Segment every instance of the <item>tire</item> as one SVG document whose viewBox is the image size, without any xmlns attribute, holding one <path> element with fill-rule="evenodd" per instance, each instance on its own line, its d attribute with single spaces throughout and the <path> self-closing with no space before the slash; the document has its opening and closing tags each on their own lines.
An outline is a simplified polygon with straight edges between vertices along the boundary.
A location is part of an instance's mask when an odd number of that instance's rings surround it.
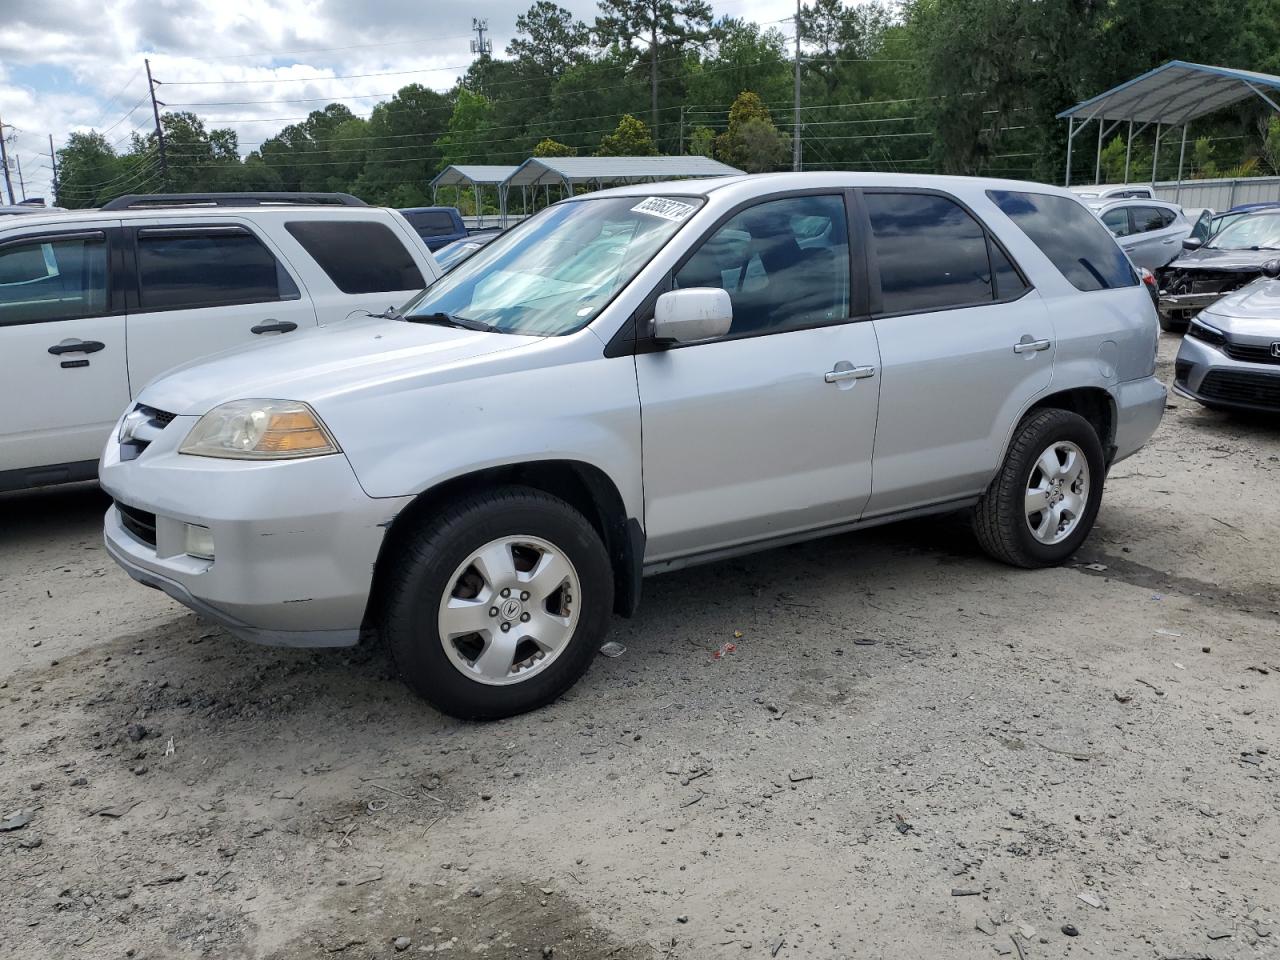
<svg viewBox="0 0 1280 960">
<path fill-rule="evenodd" d="M 1105 465 L 1101 442 L 1093 425 L 1077 414 L 1062 409 L 1047 409 L 1030 413 L 1017 427 L 1001 468 L 973 511 L 973 527 L 981 548 L 992 558 L 1017 567 L 1036 568 L 1058 565 L 1072 556 L 1086 539 L 1095 522 L 1102 495 Z M 1073 481 L 1070 477 L 1079 455 L 1083 455 L 1084 467 Z M 1059 472 L 1050 478 L 1041 464 L 1057 462 Z M 1032 514 L 1028 512 L 1035 501 L 1047 504 L 1047 509 Z M 1039 532 L 1032 532 L 1033 519 Z"/>
<path fill-rule="evenodd" d="M 1160 314 L 1159 319 L 1160 327 L 1164 332 L 1181 334 L 1186 332 L 1189 326 L 1189 322 L 1170 319 Z"/>
<path fill-rule="evenodd" d="M 378 621 L 402 679 L 418 694 L 442 712 L 461 719 L 493 720 L 532 710 L 556 699 L 585 673 L 606 633 L 613 604 L 613 575 L 607 552 L 594 527 L 570 505 L 539 490 L 510 486 L 480 493 L 453 502 L 409 534 L 395 554 L 383 560 L 388 564 Z M 459 635 L 446 627 L 468 628 L 479 623 L 481 631 Z M 553 581 L 563 585 L 543 597 Z"/>
</svg>

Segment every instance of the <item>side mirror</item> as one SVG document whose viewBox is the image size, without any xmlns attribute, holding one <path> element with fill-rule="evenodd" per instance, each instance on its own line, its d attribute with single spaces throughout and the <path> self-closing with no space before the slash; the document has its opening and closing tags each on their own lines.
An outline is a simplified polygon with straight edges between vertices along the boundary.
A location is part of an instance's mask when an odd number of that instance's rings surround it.
<svg viewBox="0 0 1280 960">
<path fill-rule="evenodd" d="M 1182 240 L 1182 246 L 1184 250 L 1193 251 L 1199 249 L 1203 244 L 1203 240 L 1188 236 Z"/>
<path fill-rule="evenodd" d="M 730 329 L 733 317 L 731 300 L 727 291 L 719 288 L 701 287 L 669 291 L 656 300 L 653 330 L 653 337 L 660 341 L 672 341 L 678 343 L 691 343 L 713 339 L 726 335 Z"/>
<path fill-rule="evenodd" d="M 1261 270 L 1263 276 L 1270 279 L 1280 279 L 1280 259 L 1273 259 L 1263 264 Z"/>
</svg>

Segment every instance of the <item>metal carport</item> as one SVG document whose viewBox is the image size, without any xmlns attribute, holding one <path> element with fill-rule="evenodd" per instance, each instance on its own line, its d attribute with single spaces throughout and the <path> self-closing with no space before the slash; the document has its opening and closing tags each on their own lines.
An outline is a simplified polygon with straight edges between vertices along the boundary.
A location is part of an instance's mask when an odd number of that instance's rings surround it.
<svg viewBox="0 0 1280 960">
<path fill-rule="evenodd" d="M 1127 120 L 1129 125 L 1124 180 L 1128 182 L 1133 136 L 1155 123 L 1156 131 L 1151 177 L 1154 183 L 1159 152 L 1161 126 L 1182 126 L 1177 182 L 1180 188 L 1187 135 L 1187 126 L 1191 121 L 1254 96 L 1258 97 L 1280 114 L 1280 77 L 1251 71 L 1198 64 L 1174 60 L 1057 114 L 1058 119 L 1067 118 L 1069 122 L 1065 183 L 1070 186 L 1072 148 L 1074 139 L 1090 121 L 1098 121 L 1098 141 L 1095 165 L 1095 183 L 1101 179 L 1101 153 L 1105 137 Z M 1142 124 L 1135 132 L 1134 123 Z"/>
<path fill-rule="evenodd" d="M 532 187 L 558 185 L 572 193 L 574 186 L 585 184 L 600 189 L 608 185 L 687 178 L 742 175 L 743 171 L 705 156 L 607 156 L 603 157 L 532 157 L 516 168 L 506 182 L 508 190 L 511 186 Z"/>
<path fill-rule="evenodd" d="M 471 187 L 474 192 L 477 217 L 482 219 L 481 206 L 481 192 L 484 187 L 492 187 L 496 190 L 501 222 L 505 227 L 507 215 L 507 198 L 506 181 L 518 168 L 512 165 L 452 165 L 448 166 L 430 181 L 433 206 L 437 201 L 437 191 L 440 186 Z"/>
</svg>

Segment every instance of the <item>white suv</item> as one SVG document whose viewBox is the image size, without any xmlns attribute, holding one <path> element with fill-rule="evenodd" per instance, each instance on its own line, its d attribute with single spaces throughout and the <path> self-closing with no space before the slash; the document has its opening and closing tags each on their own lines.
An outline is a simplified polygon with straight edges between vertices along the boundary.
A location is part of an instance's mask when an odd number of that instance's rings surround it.
<svg viewBox="0 0 1280 960">
<path fill-rule="evenodd" d="M 634 611 L 644 574 L 907 517 L 973 508 L 978 540 L 993 557 L 1028 568 L 1064 562 L 1092 529 L 1108 468 L 1144 445 L 1164 412 L 1165 389 L 1155 377 L 1156 310 L 1134 268 L 1099 221 L 1067 191 L 1027 182 L 820 172 L 639 185 L 563 200 L 522 223 L 445 274 L 396 315 L 341 324 L 298 337 L 289 349 L 260 349 L 198 364 L 152 383 L 126 414 L 103 454 L 102 484 L 115 500 L 105 519 L 106 546 L 127 572 L 253 641 L 299 645 L 355 644 L 365 624 L 381 629 L 407 682 L 445 712 L 498 718 L 555 698 L 588 667 L 613 614 Z"/>
<path fill-rule="evenodd" d="M 0 490 L 95 478 L 102 444 L 119 412 L 150 381 L 168 369 L 245 343 L 266 341 L 344 319 L 358 311 L 377 312 L 403 302 L 439 274 L 438 266 L 415 231 L 394 211 L 371 207 L 344 195 L 236 194 L 123 197 L 101 209 L 25 215 L 0 221 Z"/>
</svg>

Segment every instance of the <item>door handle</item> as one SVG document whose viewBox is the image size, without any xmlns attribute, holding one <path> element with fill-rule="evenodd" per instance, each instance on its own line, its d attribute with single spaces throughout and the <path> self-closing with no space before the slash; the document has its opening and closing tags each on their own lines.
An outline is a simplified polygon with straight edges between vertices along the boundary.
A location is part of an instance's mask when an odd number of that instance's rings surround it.
<svg viewBox="0 0 1280 960">
<path fill-rule="evenodd" d="M 1015 354 L 1020 354 L 1045 351 L 1051 348 L 1051 341 L 1048 339 L 1033 340 L 1029 335 L 1024 335 L 1020 342 L 1013 345 L 1013 350 Z"/>
<path fill-rule="evenodd" d="M 1162 243 L 1167 245 L 1175 243 L 1175 238 L 1163 239 Z"/>
<path fill-rule="evenodd" d="M 69 339 L 49 347 L 47 352 L 56 356 L 68 353 L 94 353 L 105 349 L 105 344 L 98 341 L 85 341 L 77 339 Z"/>
<path fill-rule="evenodd" d="M 843 367 L 838 367 L 824 374 L 825 383 L 837 383 L 845 381 L 865 379 L 875 376 L 876 370 L 875 366 Z"/>
<path fill-rule="evenodd" d="M 289 321 L 268 320 L 264 322 L 251 327 L 251 333 L 258 335 L 270 333 L 286 333 L 291 332 L 297 329 L 297 323 Z"/>
</svg>

